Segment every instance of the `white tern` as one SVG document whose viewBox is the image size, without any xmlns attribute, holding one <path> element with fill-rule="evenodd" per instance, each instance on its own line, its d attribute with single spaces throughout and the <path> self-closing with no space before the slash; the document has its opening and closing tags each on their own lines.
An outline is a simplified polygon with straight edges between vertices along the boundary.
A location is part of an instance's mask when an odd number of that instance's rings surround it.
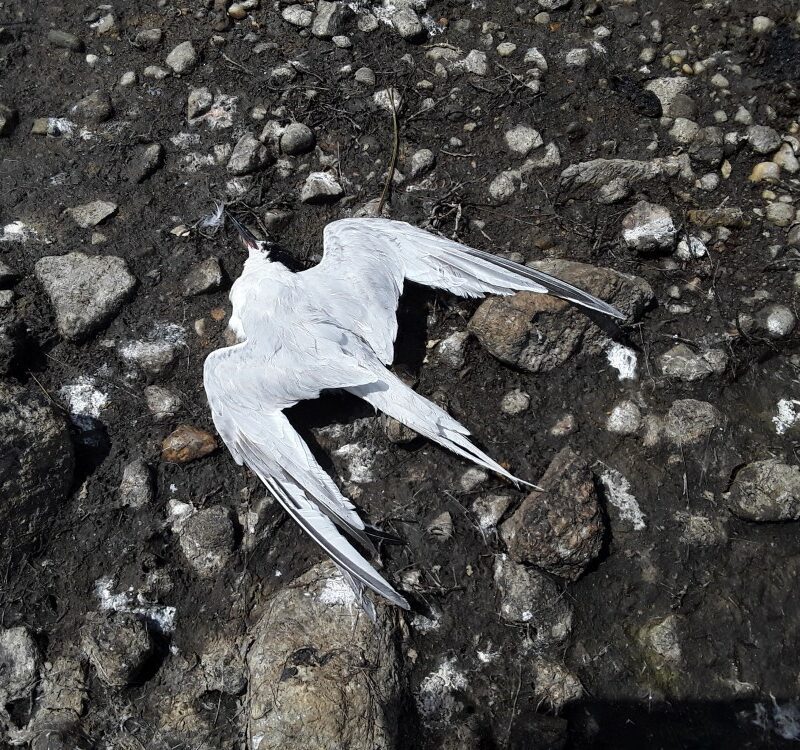
<svg viewBox="0 0 800 750">
<path fill-rule="evenodd" d="M 468 430 L 437 405 L 415 392 L 386 367 L 392 362 L 397 328 L 396 308 L 406 280 L 466 297 L 481 297 L 487 294 L 507 295 L 520 290 L 552 294 L 589 309 L 622 319 L 616 308 L 550 275 L 443 238 L 403 222 L 379 218 L 342 219 L 328 224 L 324 230 L 324 257 L 318 265 L 297 274 L 269 257 L 268 246 L 231 217 L 249 253 L 242 273 L 229 290 L 232 309 L 229 325 L 240 343 L 210 353 L 204 363 L 204 384 L 215 426 L 237 464 L 249 466 L 289 514 L 333 558 L 364 609 L 374 620 L 374 608 L 364 592 L 366 586 L 402 608 L 410 606 L 338 529 L 374 551 L 368 535 L 373 532 L 318 462 L 282 412 L 300 401 L 314 399 L 329 388 L 346 390 L 422 435 L 473 462 L 515 482 L 520 481 L 470 442 Z"/>
</svg>

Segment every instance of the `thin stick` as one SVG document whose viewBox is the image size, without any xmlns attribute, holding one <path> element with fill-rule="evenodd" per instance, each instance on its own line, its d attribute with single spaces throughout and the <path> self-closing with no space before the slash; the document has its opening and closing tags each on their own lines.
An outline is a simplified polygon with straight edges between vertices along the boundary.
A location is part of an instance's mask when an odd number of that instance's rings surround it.
<svg viewBox="0 0 800 750">
<path fill-rule="evenodd" d="M 377 216 L 381 218 L 383 209 L 394 175 L 399 148 L 399 133 L 397 113 L 394 98 L 396 89 L 389 88 L 388 93 L 392 112 L 393 134 L 393 148 L 386 181 L 381 195 L 377 211 Z"/>
</svg>

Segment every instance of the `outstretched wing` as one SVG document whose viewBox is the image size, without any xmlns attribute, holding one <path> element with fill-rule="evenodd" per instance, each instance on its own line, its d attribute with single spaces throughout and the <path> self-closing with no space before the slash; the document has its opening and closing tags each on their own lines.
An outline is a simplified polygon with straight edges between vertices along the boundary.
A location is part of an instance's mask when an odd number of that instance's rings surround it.
<svg viewBox="0 0 800 750">
<path fill-rule="evenodd" d="M 407 601 L 391 587 L 337 529 L 337 525 L 363 541 L 365 526 L 352 505 L 314 458 L 306 444 L 293 428 L 280 409 L 286 407 L 295 374 L 290 368 L 269 366 L 252 344 L 246 342 L 213 352 L 205 359 L 204 384 L 216 428 L 238 464 L 247 464 L 292 517 L 330 556 L 350 580 L 358 583 L 357 594 L 361 594 L 361 587 L 367 586 L 399 606 L 408 608 Z M 365 381 L 365 376 L 357 370 L 348 372 L 345 357 L 339 377 L 332 378 L 337 366 L 325 367 L 323 362 L 318 369 L 325 388 L 335 381 L 339 387 L 347 387 L 349 381 Z"/>
<path fill-rule="evenodd" d="M 392 361 L 394 341 L 397 333 L 396 307 L 405 279 L 467 297 L 481 297 L 488 293 L 506 295 L 519 291 L 549 293 L 589 309 L 620 318 L 625 317 L 611 305 L 571 285 L 545 273 L 438 236 L 404 222 L 378 218 L 338 220 L 327 225 L 324 231 L 324 257 L 319 265 L 301 274 L 309 282 L 309 289 L 325 290 L 324 308 L 332 317 L 363 337 L 386 365 Z"/>
</svg>

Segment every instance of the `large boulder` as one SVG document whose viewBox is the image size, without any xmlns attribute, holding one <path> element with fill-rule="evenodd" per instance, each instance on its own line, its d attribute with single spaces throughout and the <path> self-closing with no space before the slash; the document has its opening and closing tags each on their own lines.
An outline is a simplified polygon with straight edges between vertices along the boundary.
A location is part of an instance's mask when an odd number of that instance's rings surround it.
<svg viewBox="0 0 800 750">
<path fill-rule="evenodd" d="M 253 641 L 248 653 L 250 682 L 248 735 L 259 750 L 340 750 L 377 750 L 394 747 L 399 717 L 400 667 L 396 650 L 397 611 L 378 603 L 377 623 L 373 624 L 359 608 L 351 591 L 333 564 L 326 562 L 317 566 L 272 597 L 251 634 Z"/>
<path fill-rule="evenodd" d="M 0 508 L 0 528 L 6 529 L 3 535 L 6 539 L 34 529 L 37 520 L 45 517 L 67 498 L 72 483 L 74 467 L 74 454 L 66 420 L 54 410 L 41 395 L 12 384 L 0 382 Z"/>
<path fill-rule="evenodd" d="M 490 297 L 481 304 L 469 323 L 469 328 L 491 354 L 507 364 L 532 372 L 545 372 L 555 369 L 576 353 L 597 354 L 608 342 L 607 336 L 582 309 L 556 297 L 530 292 L 520 292 L 506 297 Z M 646 280 L 609 269 L 565 260 L 548 260 L 529 264 L 534 268 L 562 279 L 614 305 L 631 321 L 636 321 L 655 296 Z"/>
</svg>

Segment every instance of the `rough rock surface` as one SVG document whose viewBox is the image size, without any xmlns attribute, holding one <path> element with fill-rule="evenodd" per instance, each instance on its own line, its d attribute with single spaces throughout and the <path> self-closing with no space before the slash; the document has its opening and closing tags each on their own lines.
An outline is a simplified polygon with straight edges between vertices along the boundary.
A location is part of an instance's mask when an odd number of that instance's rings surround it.
<svg viewBox="0 0 800 750">
<path fill-rule="evenodd" d="M 752 521 L 771 522 L 800 520 L 800 468 L 776 459 L 767 459 L 748 464 L 736 473 L 728 497 L 729 504 L 734 513 L 740 517 Z"/>
<path fill-rule="evenodd" d="M 131 613 L 114 612 L 112 613 L 89 613 L 82 630 L 82 645 L 85 653 L 101 680 L 111 687 L 120 687 L 130 684 L 136 680 L 153 650 L 153 646 L 148 628 L 141 618 Z"/>
<path fill-rule="evenodd" d="M 212 577 L 224 569 L 234 551 L 235 543 L 235 529 L 229 509 L 219 506 L 215 506 L 194 513 L 182 523 L 179 533 L 179 542 L 185 557 L 198 574 L 204 577 Z"/>
<path fill-rule="evenodd" d="M 261 750 L 349 747 L 355 750 L 395 747 L 400 679 L 400 667 L 396 650 L 396 612 L 379 605 L 377 622 L 374 626 L 355 605 L 352 594 L 333 564 L 325 563 L 316 566 L 266 603 L 263 614 L 251 633 L 253 640 L 247 656 L 251 685 L 248 734 L 259 739 Z"/>
<path fill-rule="evenodd" d="M 162 444 L 162 456 L 163 460 L 176 463 L 186 463 L 205 457 L 217 449 L 217 442 L 213 435 L 204 430 L 188 425 L 181 425 L 165 438 Z"/>
<path fill-rule="evenodd" d="M 0 629 L 0 701 L 4 704 L 23 699 L 30 695 L 35 686 L 40 658 L 38 649 L 28 630 L 24 626 L 5 629 Z"/>
<path fill-rule="evenodd" d="M 62 336 L 74 341 L 82 340 L 113 318 L 136 286 L 136 279 L 130 272 L 124 259 L 114 256 L 90 256 L 78 251 L 61 256 L 50 256 L 40 259 L 35 266 L 36 277 L 43 286 L 55 310 L 57 326 Z"/>
<path fill-rule="evenodd" d="M 569 447 L 565 447 L 555 457 L 537 484 L 543 491 L 535 490 L 525 498 L 520 506 L 500 528 L 500 533 L 512 558 L 519 562 L 531 563 L 549 572 L 570 580 L 576 580 L 598 555 L 603 544 L 604 524 L 590 465 Z"/>
<path fill-rule="evenodd" d="M 71 489 L 74 469 L 74 450 L 65 419 L 39 393 L 8 383 L 0 383 L 0 454 L 4 458 L 0 464 L 0 486 L 4 487 L 0 506 L 0 522 L 6 529 L 14 529 L 16 535 L 26 532 L 30 523 L 33 529 L 67 498 Z"/>
<path fill-rule="evenodd" d="M 481 304 L 469 324 L 469 329 L 489 352 L 502 361 L 530 372 L 547 372 L 561 365 L 576 353 L 592 354 L 598 352 L 607 340 L 602 330 L 581 310 L 558 298 L 527 292 L 521 292 L 508 297 L 491 297 Z M 607 269 L 561 260 L 535 262 L 532 266 L 563 279 L 611 303 L 632 321 L 636 321 L 653 298 L 653 291 L 646 281 Z"/>
</svg>

